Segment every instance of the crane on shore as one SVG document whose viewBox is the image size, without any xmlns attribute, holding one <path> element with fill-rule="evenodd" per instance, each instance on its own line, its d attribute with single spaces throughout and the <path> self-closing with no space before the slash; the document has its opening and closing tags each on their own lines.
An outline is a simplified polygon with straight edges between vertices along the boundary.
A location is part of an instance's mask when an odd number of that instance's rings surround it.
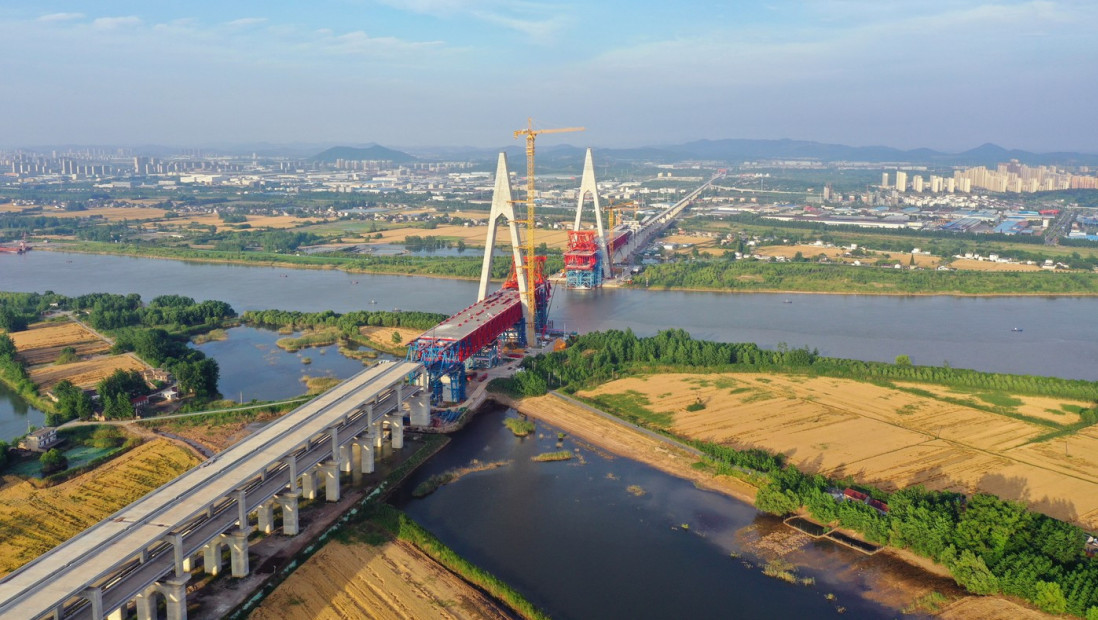
<svg viewBox="0 0 1098 620">
<path fill-rule="evenodd" d="M 527 333 L 527 343 L 536 344 L 534 314 L 536 306 L 535 295 L 535 244 L 534 239 L 536 190 L 535 185 L 535 138 L 540 134 L 584 131 L 585 127 L 574 127 L 547 129 L 534 129 L 532 119 L 528 117 L 528 124 L 527 128 L 514 131 L 514 139 L 525 136 L 526 143 L 527 177 L 525 201 L 526 209 L 526 233 L 524 242 L 526 258 L 525 263 L 527 287 L 527 304 L 530 314 L 526 327 Z"/>
</svg>

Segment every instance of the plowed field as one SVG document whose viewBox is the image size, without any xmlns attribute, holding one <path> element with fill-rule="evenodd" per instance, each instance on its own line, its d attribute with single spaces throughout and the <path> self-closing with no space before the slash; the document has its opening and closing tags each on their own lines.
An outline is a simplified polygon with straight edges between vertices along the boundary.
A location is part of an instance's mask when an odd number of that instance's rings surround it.
<svg viewBox="0 0 1098 620">
<path fill-rule="evenodd" d="M 1084 406 L 1088 403 L 1056 399 L 958 393 L 935 387 L 933 396 L 924 396 L 852 380 L 757 374 L 700 375 L 672 374 L 618 380 L 579 396 L 634 393 L 652 413 L 671 416 L 671 429 L 680 435 L 743 448 L 758 447 L 785 454 L 801 469 L 837 476 L 851 475 L 862 481 L 890 490 L 916 484 L 965 492 L 983 491 L 1022 501 L 1047 514 L 1092 528 L 1098 527 L 1098 429 L 1091 428 L 1064 439 L 1034 442 L 1056 428 L 1049 424 L 1006 416 L 1006 412 L 1068 425 L 1079 419 L 1063 406 Z M 988 400 L 1002 403 L 1003 414 L 965 405 L 966 400 L 983 407 L 994 407 Z M 698 401 L 706 406 L 698 411 L 686 411 L 686 407 Z"/>
<path fill-rule="evenodd" d="M 251 620 L 336 620 L 365 618 L 390 620 L 451 619 L 503 620 L 512 616 L 497 604 L 414 548 L 402 542 L 390 542 L 376 547 L 363 544 L 348 545 L 333 540 L 297 569 L 249 616 Z"/>
</svg>

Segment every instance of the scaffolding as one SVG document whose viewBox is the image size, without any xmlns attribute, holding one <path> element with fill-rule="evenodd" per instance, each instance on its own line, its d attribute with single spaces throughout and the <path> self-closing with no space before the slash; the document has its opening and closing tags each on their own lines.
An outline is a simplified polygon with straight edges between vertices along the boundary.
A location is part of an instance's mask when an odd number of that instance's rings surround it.
<svg viewBox="0 0 1098 620">
<path fill-rule="evenodd" d="M 566 277 L 566 286 L 573 289 L 588 289 L 600 287 L 603 281 L 603 272 L 597 234 L 595 230 L 585 230 L 581 231 L 568 231 L 568 249 L 564 255 L 564 261 Z"/>
</svg>

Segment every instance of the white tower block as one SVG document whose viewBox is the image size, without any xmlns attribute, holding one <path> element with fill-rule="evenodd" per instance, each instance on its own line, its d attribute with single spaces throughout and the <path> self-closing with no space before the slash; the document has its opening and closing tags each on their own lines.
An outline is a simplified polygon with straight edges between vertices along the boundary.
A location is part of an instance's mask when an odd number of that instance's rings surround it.
<svg viewBox="0 0 1098 620">
<path fill-rule="evenodd" d="M 593 208 L 595 215 L 599 248 L 603 256 L 602 267 L 604 277 L 610 276 L 608 263 L 611 257 L 609 255 L 606 234 L 602 220 L 591 149 L 587 148 L 584 167 L 582 175 L 576 214 L 573 230 L 578 231 L 580 227 L 583 206 L 586 196 L 590 193 L 592 200 Z"/>
<path fill-rule="evenodd" d="M 488 231 L 477 302 L 486 298 L 491 269 L 492 255 L 494 249 L 499 217 L 506 217 L 510 233 L 514 262 L 516 266 L 517 280 L 524 315 L 529 326 L 533 326 L 533 308 L 528 307 L 526 274 L 520 238 L 513 205 L 509 173 L 505 153 L 499 155 L 491 208 L 488 223 Z"/>
</svg>

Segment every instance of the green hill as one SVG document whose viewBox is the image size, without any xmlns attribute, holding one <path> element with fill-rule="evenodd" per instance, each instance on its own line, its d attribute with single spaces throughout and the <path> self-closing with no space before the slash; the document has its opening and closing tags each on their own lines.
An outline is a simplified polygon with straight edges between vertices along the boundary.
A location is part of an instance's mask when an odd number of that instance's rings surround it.
<svg viewBox="0 0 1098 620">
<path fill-rule="evenodd" d="M 377 145 L 362 148 L 338 146 L 330 148 L 314 156 L 313 160 L 324 162 L 334 162 L 339 159 L 350 160 L 366 160 L 389 161 L 396 163 L 405 163 L 417 161 L 416 157 L 403 152 Z"/>
</svg>

